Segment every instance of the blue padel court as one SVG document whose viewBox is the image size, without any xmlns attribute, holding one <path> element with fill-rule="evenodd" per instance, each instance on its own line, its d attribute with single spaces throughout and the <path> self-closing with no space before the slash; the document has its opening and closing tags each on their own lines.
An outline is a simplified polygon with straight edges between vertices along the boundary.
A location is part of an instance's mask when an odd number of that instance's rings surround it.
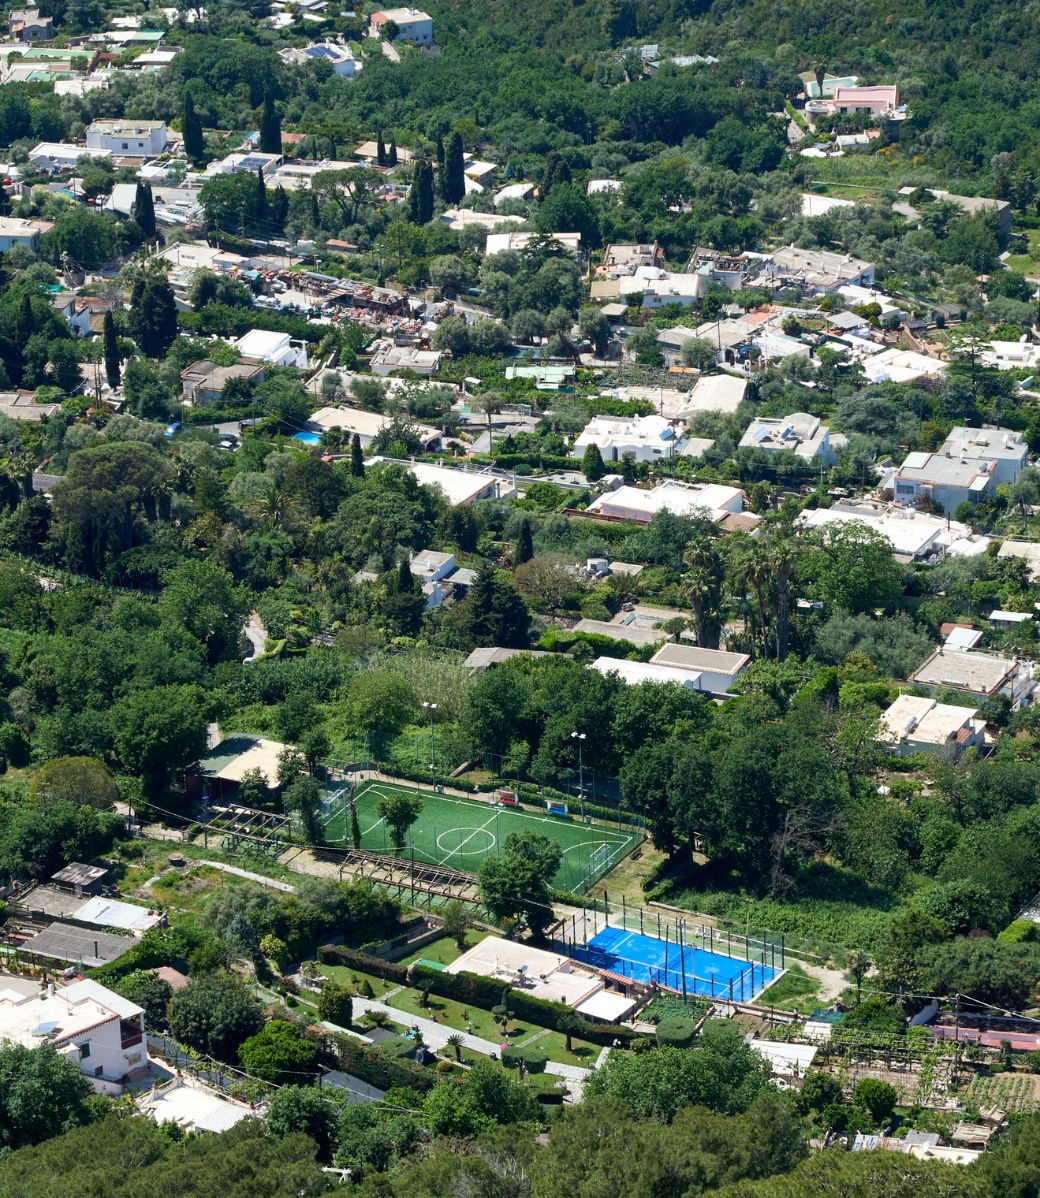
<svg viewBox="0 0 1040 1198">
<path fill-rule="evenodd" d="M 750 1001 L 773 980 L 778 971 L 766 965 L 639 933 L 608 926 L 589 939 L 586 944 L 573 946 L 572 955 L 598 969 L 645 984 L 654 983 L 678 992 L 735 1001 Z"/>
</svg>

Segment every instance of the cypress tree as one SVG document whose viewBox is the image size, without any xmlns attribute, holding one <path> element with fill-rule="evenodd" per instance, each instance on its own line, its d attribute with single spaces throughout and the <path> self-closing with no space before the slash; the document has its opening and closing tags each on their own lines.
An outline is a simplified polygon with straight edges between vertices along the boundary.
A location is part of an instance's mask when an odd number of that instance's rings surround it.
<svg viewBox="0 0 1040 1198">
<path fill-rule="evenodd" d="M 606 472 L 605 466 L 600 449 L 596 444 L 592 443 L 585 448 L 582 460 L 582 470 L 589 482 L 595 482 L 602 478 Z"/>
<path fill-rule="evenodd" d="M 259 146 L 261 153 L 276 154 L 281 154 L 281 121 L 276 110 L 273 97 L 269 91 L 265 91 L 262 106 L 259 129 L 260 142 Z"/>
<path fill-rule="evenodd" d="M 387 155 L 382 132 L 379 132 L 377 140 L 377 148 L 376 161 L 379 166 L 387 166 Z"/>
<path fill-rule="evenodd" d="M 357 478 L 363 478 L 365 473 L 360 435 L 354 432 L 351 442 L 350 475 Z"/>
<path fill-rule="evenodd" d="M 530 521 L 525 519 L 521 525 L 517 539 L 514 547 L 513 560 L 514 567 L 521 565 L 533 558 L 534 554 L 533 540 Z"/>
<path fill-rule="evenodd" d="M 177 335 L 177 312 L 172 289 L 164 278 L 147 278 L 139 281 L 133 288 L 130 307 L 130 326 L 132 334 L 142 352 L 149 358 L 162 358 Z"/>
<path fill-rule="evenodd" d="M 387 155 L 388 165 L 393 166 L 398 165 L 398 153 L 396 141 L 396 135 L 392 133 L 389 149 Z"/>
<path fill-rule="evenodd" d="M 398 593 L 408 593 L 415 590 L 415 579 L 410 567 L 410 560 L 406 557 L 402 557 L 398 564 L 398 571 L 396 587 Z"/>
<path fill-rule="evenodd" d="M 320 207 L 316 193 L 310 192 L 310 218 L 313 228 L 312 232 L 320 227 Z"/>
<path fill-rule="evenodd" d="M 355 849 L 361 849 L 361 832 L 358 819 L 356 805 L 353 801 L 351 804 L 350 831 L 352 844 Z"/>
<path fill-rule="evenodd" d="M 193 101 L 190 93 L 185 91 L 183 102 L 182 125 L 182 135 L 185 154 L 190 160 L 197 161 L 204 156 L 204 140 L 202 123 L 195 110 Z"/>
<path fill-rule="evenodd" d="M 119 386 L 121 378 L 120 365 L 120 358 L 116 336 L 113 316 L 111 311 L 104 313 L 103 324 L 103 355 L 107 381 L 110 387 L 115 388 Z"/>
<path fill-rule="evenodd" d="M 439 169 L 443 169 L 445 158 L 445 148 L 442 134 L 438 130 L 436 141 L 436 160 Z"/>
<path fill-rule="evenodd" d="M 153 196 L 150 185 L 138 179 L 132 211 L 133 216 L 146 238 L 151 239 L 156 235 L 156 223 Z"/>
<path fill-rule="evenodd" d="M 417 211 L 418 218 L 417 223 L 426 224 L 433 218 L 434 206 L 434 179 L 432 166 L 426 159 L 419 164 Z"/>
<path fill-rule="evenodd" d="M 426 224 L 432 219 L 434 203 L 434 182 L 432 166 L 427 160 L 420 160 L 415 167 L 412 184 L 409 195 L 409 219 L 415 224 Z"/>
<path fill-rule="evenodd" d="M 267 214 L 268 199 L 266 186 L 263 173 L 263 167 L 258 167 L 257 172 L 256 216 L 263 216 Z"/>
<path fill-rule="evenodd" d="M 444 166 L 442 174 L 442 191 L 445 201 L 452 204 L 459 202 L 465 196 L 464 152 L 462 138 L 456 131 L 451 137 L 446 148 Z"/>
<path fill-rule="evenodd" d="M 289 203 L 287 192 L 282 186 L 278 186 L 273 193 L 270 206 L 271 219 L 278 227 L 280 232 L 283 228 L 288 215 Z"/>
</svg>

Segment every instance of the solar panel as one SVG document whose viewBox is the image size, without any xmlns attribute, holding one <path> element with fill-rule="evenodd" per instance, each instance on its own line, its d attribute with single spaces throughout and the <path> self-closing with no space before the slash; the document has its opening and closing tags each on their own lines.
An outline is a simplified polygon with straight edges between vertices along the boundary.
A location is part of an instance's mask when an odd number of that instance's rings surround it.
<svg viewBox="0 0 1040 1198">
<path fill-rule="evenodd" d="M 31 1035 L 35 1037 L 44 1037 L 48 1035 L 61 1025 L 56 1021 L 47 1021 L 39 1024 L 32 1030 Z"/>
</svg>

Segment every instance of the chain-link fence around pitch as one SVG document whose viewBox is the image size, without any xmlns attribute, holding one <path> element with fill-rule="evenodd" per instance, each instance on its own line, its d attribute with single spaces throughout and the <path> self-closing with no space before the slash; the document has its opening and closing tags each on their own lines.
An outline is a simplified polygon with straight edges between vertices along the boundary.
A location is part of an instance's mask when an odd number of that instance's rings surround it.
<svg viewBox="0 0 1040 1198">
<path fill-rule="evenodd" d="M 476 873 L 485 857 L 501 855 L 511 833 L 534 832 L 548 837 L 560 846 L 561 862 L 552 883 L 560 890 L 582 894 L 644 840 L 641 828 L 597 821 L 559 800 L 520 807 L 493 801 L 491 797 L 473 798 L 447 787 L 437 791 L 373 776 L 370 771 L 355 770 L 350 777 L 330 781 L 326 787 L 321 816 L 325 841 L 332 847 L 357 848 L 413 861 L 419 864 L 441 866 Z M 380 800 L 394 793 L 419 794 L 423 806 L 402 847 L 394 845 L 392 832 L 383 816 Z M 358 844 L 353 843 L 351 801 L 357 810 Z"/>
</svg>

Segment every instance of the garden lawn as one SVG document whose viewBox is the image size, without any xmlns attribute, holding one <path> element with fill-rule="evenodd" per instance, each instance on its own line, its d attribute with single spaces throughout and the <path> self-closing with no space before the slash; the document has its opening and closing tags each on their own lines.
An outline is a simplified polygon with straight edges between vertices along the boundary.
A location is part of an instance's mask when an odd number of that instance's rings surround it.
<svg viewBox="0 0 1040 1198">
<path fill-rule="evenodd" d="M 431 961 L 445 965 L 452 963 L 465 951 L 485 938 L 487 932 L 473 928 L 466 931 L 464 949 L 459 949 L 452 937 L 444 936 L 421 948 L 399 962 L 403 965 L 409 965 L 419 960 Z"/>
<path fill-rule="evenodd" d="M 783 976 L 759 995 L 756 1001 L 760 1005 L 770 1006 L 783 1010 L 790 1010 L 797 1008 L 801 1014 L 809 1013 L 817 1004 L 817 999 L 821 986 L 820 982 L 804 971 L 799 965 L 789 963 Z"/>
<path fill-rule="evenodd" d="M 1022 229 L 1015 232 L 1026 237 L 1028 244 L 1028 249 L 1025 253 L 1010 256 L 1005 262 L 1008 268 L 1027 275 L 1037 275 L 1040 271 L 1040 229 Z"/>
<path fill-rule="evenodd" d="M 352 967 L 331 965 L 322 963 L 318 966 L 321 974 L 346 986 L 351 990 L 352 994 L 360 996 L 359 986 L 362 981 L 367 981 L 372 989 L 372 998 L 382 1000 L 387 992 L 395 988 L 398 984 Z"/>
<path fill-rule="evenodd" d="M 421 994 L 410 988 L 401 991 L 386 1000 L 388 1005 L 419 1018 L 434 1019 L 439 1023 L 456 1030 L 466 1031 L 468 1026 L 473 1034 L 496 1044 L 505 1042 L 515 1046 L 528 1041 L 555 1062 L 591 1068 L 600 1050 L 597 1046 L 576 1037 L 572 1038 L 572 1052 L 566 1052 L 566 1036 L 526 1021 L 509 1020 L 504 1038 L 497 1020 L 489 1011 L 430 994 L 427 1007 L 420 1006 Z M 463 1011 L 468 1012 L 469 1018 L 464 1017 Z"/>
</svg>

